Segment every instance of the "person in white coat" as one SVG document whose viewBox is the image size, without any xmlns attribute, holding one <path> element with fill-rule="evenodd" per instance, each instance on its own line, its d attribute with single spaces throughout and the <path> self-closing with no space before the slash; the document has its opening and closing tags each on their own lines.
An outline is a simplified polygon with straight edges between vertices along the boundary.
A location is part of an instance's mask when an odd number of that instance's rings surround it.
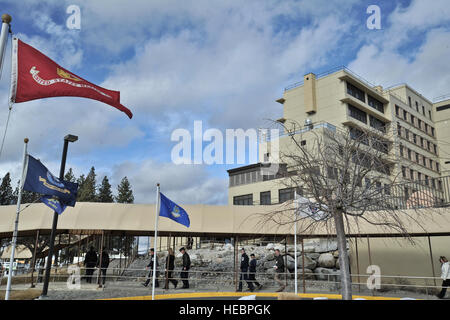
<svg viewBox="0 0 450 320">
<path fill-rule="evenodd" d="M 442 288 L 441 292 L 436 296 L 442 300 L 445 296 L 447 288 L 448 287 L 450 286 L 450 264 L 445 256 L 440 256 L 439 260 L 441 264 L 441 279 L 443 279 Z"/>
</svg>

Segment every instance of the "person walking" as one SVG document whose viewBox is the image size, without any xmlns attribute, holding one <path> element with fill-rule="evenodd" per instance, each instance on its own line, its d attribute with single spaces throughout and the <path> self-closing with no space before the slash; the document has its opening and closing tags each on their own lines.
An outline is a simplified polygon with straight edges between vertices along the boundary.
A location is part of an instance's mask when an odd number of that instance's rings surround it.
<svg viewBox="0 0 450 320">
<path fill-rule="evenodd" d="M 92 283 L 92 276 L 97 265 L 97 254 L 93 246 L 91 246 L 89 251 L 87 252 L 85 256 L 84 265 L 86 269 L 86 282 L 88 283 Z"/>
<path fill-rule="evenodd" d="M 257 261 L 255 256 L 256 255 L 252 253 L 250 256 L 249 271 L 249 281 L 253 284 L 257 286 L 259 290 L 263 287 L 262 286 L 259 282 L 256 281 L 256 271 Z"/>
<path fill-rule="evenodd" d="M 254 291 L 253 283 L 249 281 L 248 277 L 249 259 L 248 255 L 246 253 L 244 248 L 242 248 L 241 251 L 241 261 L 240 270 L 241 270 L 239 282 L 239 287 L 237 291 L 238 292 L 242 292 L 242 282 L 245 281 L 247 282 L 247 285 L 250 291 Z"/>
<path fill-rule="evenodd" d="M 108 269 L 110 261 L 109 256 L 107 250 L 103 250 L 101 256 L 101 258 L 99 254 L 98 260 L 98 264 L 100 264 L 101 261 L 101 265 L 96 266 L 100 268 L 100 270 L 99 270 L 101 277 L 101 282 L 99 283 L 100 287 L 104 286 L 105 285 L 107 269 Z"/>
<path fill-rule="evenodd" d="M 166 258 L 165 274 L 166 274 L 165 286 L 164 289 L 169 289 L 169 281 L 173 284 L 175 289 L 176 289 L 178 282 L 176 279 L 173 279 L 173 275 L 174 265 L 175 258 L 174 253 L 172 248 L 168 248 L 168 255 Z"/>
<path fill-rule="evenodd" d="M 183 264 L 182 267 L 182 271 L 180 275 L 181 279 L 182 277 L 183 284 L 182 289 L 186 289 L 189 288 L 189 281 L 187 280 L 189 275 L 188 271 L 189 271 L 191 264 L 190 258 L 184 247 L 183 247 L 179 249 L 180 253 L 181 251 Z"/>
<path fill-rule="evenodd" d="M 285 267 L 284 261 L 282 257 L 279 249 L 275 249 L 275 257 L 276 263 L 274 267 L 275 269 L 275 279 L 280 286 L 280 288 L 275 292 L 279 292 L 284 291 L 285 287 L 284 277 Z"/>
<path fill-rule="evenodd" d="M 442 288 L 440 292 L 437 296 L 439 299 L 443 299 L 445 297 L 447 289 L 450 285 L 450 265 L 446 257 L 442 256 L 438 259 L 441 264 L 441 279 L 443 279 L 442 286 Z"/>
<path fill-rule="evenodd" d="M 153 270 L 154 263 L 156 263 L 155 283 L 155 288 L 158 288 L 159 286 L 158 275 L 159 277 L 158 266 L 159 268 L 158 260 L 155 256 L 154 248 L 151 248 L 150 251 L 150 261 L 148 265 L 147 264 L 146 269 L 149 269 L 149 273 L 145 282 L 141 284 L 146 287 L 147 287 L 151 280 L 152 280 Z"/>
</svg>

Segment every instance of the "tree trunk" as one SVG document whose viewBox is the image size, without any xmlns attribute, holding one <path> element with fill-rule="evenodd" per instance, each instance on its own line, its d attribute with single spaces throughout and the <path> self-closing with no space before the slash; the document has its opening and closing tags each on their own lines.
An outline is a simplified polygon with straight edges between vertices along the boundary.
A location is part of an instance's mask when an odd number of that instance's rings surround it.
<svg viewBox="0 0 450 320">
<path fill-rule="evenodd" d="M 341 292 L 343 300 L 352 300 L 352 286 L 351 282 L 349 260 L 348 256 L 347 247 L 346 236 L 344 226 L 343 214 L 341 210 L 337 210 L 334 214 L 334 218 L 336 230 L 337 238 L 337 243 L 339 255 L 339 259 L 341 280 Z"/>
</svg>

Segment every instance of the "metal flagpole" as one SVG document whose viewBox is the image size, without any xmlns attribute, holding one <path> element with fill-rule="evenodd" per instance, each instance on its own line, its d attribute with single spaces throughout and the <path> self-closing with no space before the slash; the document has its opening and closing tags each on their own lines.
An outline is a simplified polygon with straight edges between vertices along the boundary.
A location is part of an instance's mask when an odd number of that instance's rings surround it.
<svg viewBox="0 0 450 320">
<path fill-rule="evenodd" d="M 17 239 L 20 208 L 23 187 L 24 183 L 25 175 L 27 164 L 27 144 L 30 139 L 26 138 L 24 140 L 24 147 L 22 167 L 22 176 L 20 181 L 19 192 L 17 202 L 17 210 L 15 222 L 15 226 L 13 234 L 11 249 L 11 253 L 9 266 L 7 286 L 5 297 L 5 300 L 9 300 L 11 288 L 12 273 L 14 260 L 15 250 Z"/>
<path fill-rule="evenodd" d="M 158 223 L 158 219 L 160 212 L 160 185 L 161 184 L 157 183 L 157 196 L 155 224 L 154 248 L 153 268 L 152 279 L 152 300 L 154 300 L 155 286 L 156 278 L 156 274 L 157 254 L 157 235 Z"/>
<path fill-rule="evenodd" d="M 294 262 L 295 268 L 294 266 L 295 272 L 295 292 L 296 296 L 298 294 L 297 281 L 298 277 L 297 279 L 297 212 L 298 208 L 297 201 L 297 192 L 295 189 L 294 198 L 294 230 Z"/>
<path fill-rule="evenodd" d="M 8 36 L 8 34 L 10 30 L 10 23 L 12 19 L 10 15 L 6 14 L 3 14 L 1 18 L 2 18 L 2 26 L 0 36 L 0 77 L 1 79 L 2 68 L 3 66 L 4 54 L 6 47 Z"/>
</svg>

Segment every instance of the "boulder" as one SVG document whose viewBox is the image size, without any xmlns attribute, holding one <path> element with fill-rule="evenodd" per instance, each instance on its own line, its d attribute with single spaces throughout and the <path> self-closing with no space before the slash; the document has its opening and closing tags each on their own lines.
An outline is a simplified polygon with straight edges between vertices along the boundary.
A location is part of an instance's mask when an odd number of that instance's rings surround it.
<svg viewBox="0 0 450 320">
<path fill-rule="evenodd" d="M 265 260 L 269 261 L 273 261 L 275 258 L 275 257 L 274 253 L 270 253 L 265 256 Z"/>
<path fill-rule="evenodd" d="M 317 264 L 317 262 L 306 255 L 305 254 L 304 260 L 304 264 L 305 268 L 309 269 L 313 269 L 316 268 Z M 297 264 L 298 262 L 298 267 L 301 268 L 303 264 L 302 258 L 301 255 L 298 259 Z"/>
<path fill-rule="evenodd" d="M 339 271 L 336 271 L 332 269 L 322 268 L 323 267 L 319 267 L 315 269 L 314 268 L 314 273 L 317 280 L 328 281 L 326 280 L 333 281 L 340 281 L 340 275 Z"/>
<path fill-rule="evenodd" d="M 274 268 L 276 262 L 274 260 L 272 261 L 268 261 L 263 264 L 265 270 L 266 269 L 273 269 L 273 266 Z"/>
<path fill-rule="evenodd" d="M 305 254 L 305 256 L 311 259 L 316 260 L 319 258 L 320 254 L 321 253 L 307 253 L 309 254 Z"/>
<path fill-rule="evenodd" d="M 303 251 L 306 253 L 314 253 L 315 251 L 315 246 L 313 245 L 308 244 L 308 245 L 305 244 L 303 248 Z"/>
<path fill-rule="evenodd" d="M 335 260 L 335 259 L 331 253 L 324 253 L 320 255 L 317 261 L 319 267 L 330 268 L 334 268 L 336 263 Z"/>
<path fill-rule="evenodd" d="M 333 256 L 336 258 L 340 257 L 339 256 L 339 251 L 337 250 L 333 252 Z"/>
</svg>

